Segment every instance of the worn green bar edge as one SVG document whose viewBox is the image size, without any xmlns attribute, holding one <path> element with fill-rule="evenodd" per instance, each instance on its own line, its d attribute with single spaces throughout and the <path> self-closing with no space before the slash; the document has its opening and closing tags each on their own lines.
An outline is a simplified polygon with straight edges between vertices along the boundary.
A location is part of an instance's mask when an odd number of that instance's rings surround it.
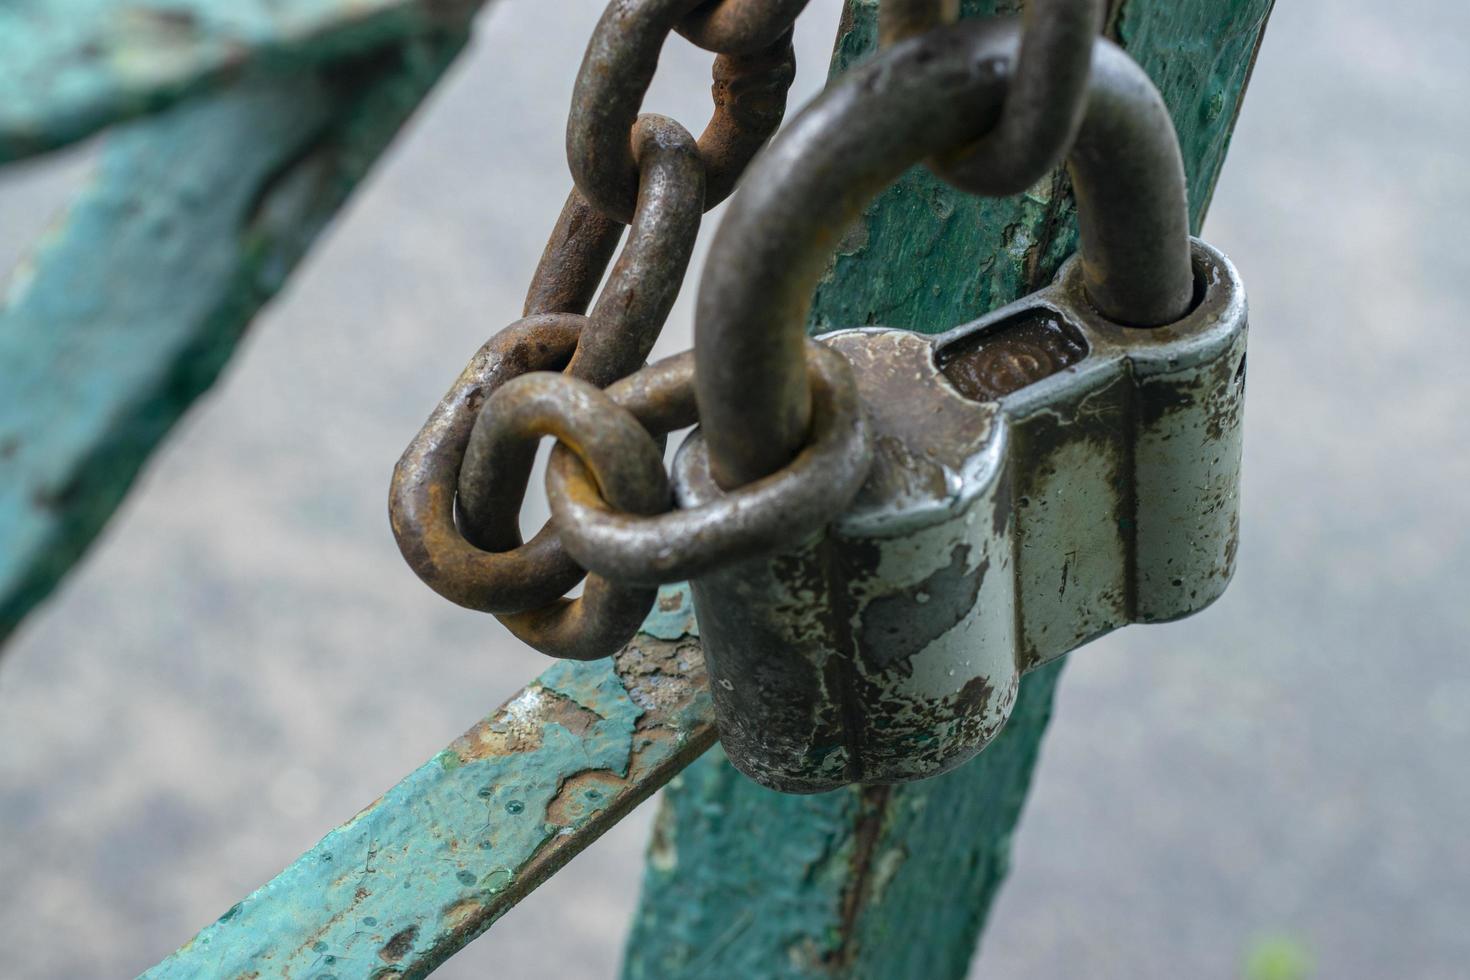
<svg viewBox="0 0 1470 980">
<path fill-rule="evenodd" d="M 143 975 L 151 980 L 203 977 L 421 977 L 488 928 L 498 917 L 707 748 L 714 740 L 713 713 L 686 588 L 665 588 L 644 632 L 615 657 L 587 663 L 561 661 L 364 810 L 329 834 L 277 877 L 229 910 L 171 956 Z"/>
<path fill-rule="evenodd" d="M 245 79 L 297 73 L 361 55 L 424 34 L 458 29 L 478 4 L 475 0 L 139 0 L 123 4 L 110 0 L 33 0 L 19 3 L 0 3 L 0 163 L 30 156 L 81 139 L 110 124 L 164 108 L 183 98 L 204 94 Z"/>
<path fill-rule="evenodd" d="M 249 82 L 118 131 L 105 145 L 93 180 L 32 260 L 16 272 L 0 316 L 0 582 L 0 642 L 54 587 L 104 526 L 149 455 L 192 401 L 213 383 L 254 314 L 280 290 L 293 267 L 455 56 L 468 36 L 463 29 L 415 39 L 330 68 Z"/>
</svg>

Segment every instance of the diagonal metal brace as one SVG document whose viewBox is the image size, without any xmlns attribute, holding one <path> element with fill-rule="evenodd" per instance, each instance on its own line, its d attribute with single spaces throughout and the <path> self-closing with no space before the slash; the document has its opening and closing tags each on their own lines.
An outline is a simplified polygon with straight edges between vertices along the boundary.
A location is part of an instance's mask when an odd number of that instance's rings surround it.
<svg viewBox="0 0 1470 980">
<path fill-rule="evenodd" d="M 559 661 L 511 699 L 213 923 L 143 977 L 154 978 L 269 976 L 420 977 L 463 947 L 715 742 L 713 712 L 689 594 L 683 586 L 665 589 L 642 632 L 615 657 L 591 662 Z"/>
</svg>

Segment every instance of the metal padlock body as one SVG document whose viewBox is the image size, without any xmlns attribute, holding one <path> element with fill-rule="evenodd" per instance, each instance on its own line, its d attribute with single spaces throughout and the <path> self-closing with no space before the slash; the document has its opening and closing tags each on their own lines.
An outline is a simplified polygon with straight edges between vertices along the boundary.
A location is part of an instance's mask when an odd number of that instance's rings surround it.
<svg viewBox="0 0 1470 980">
<path fill-rule="evenodd" d="M 692 581 L 722 742 L 734 766 L 760 783 L 785 792 L 819 792 L 850 783 L 901 782 L 945 772 L 973 756 L 999 732 L 1013 708 L 1020 675 L 1124 624 L 1173 620 L 1203 608 L 1223 592 L 1234 570 L 1247 321 L 1244 289 L 1227 258 L 1196 240 L 1192 248 L 1198 300 L 1184 320 L 1148 330 L 1121 327 L 1095 315 L 1084 294 L 1079 260 L 1074 257 L 1046 290 L 937 337 L 878 327 L 840 331 L 820 338 L 849 358 L 868 410 L 876 447 L 874 468 L 852 508 L 822 534 L 772 557 L 741 562 Z M 719 494 L 698 432 L 682 447 L 673 469 L 680 506 L 696 506 Z"/>
</svg>

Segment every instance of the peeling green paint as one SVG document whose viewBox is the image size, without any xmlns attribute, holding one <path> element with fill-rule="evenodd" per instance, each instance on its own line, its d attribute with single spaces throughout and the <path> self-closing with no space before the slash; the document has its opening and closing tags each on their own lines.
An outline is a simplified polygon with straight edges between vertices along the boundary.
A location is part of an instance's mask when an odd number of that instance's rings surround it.
<svg viewBox="0 0 1470 980">
<path fill-rule="evenodd" d="M 0 316 L 0 452 L 6 478 L 0 490 L 0 642 L 53 588 L 109 518 L 148 456 L 191 402 L 213 382 L 252 317 L 271 296 L 462 46 L 463 32 L 427 38 L 322 72 L 310 72 L 248 83 L 120 130 L 106 143 L 96 173 L 61 225 L 13 280 Z"/>
<path fill-rule="evenodd" d="M 681 583 L 661 587 L 655 607 L 643 624 L 642 631 L 656 637 L 667 640 L 676 640 L 686 637 L 698 637 L 698 630 L 688 584 Z"/>
<path fill-rule="evenodd" d="M 991 903 L 1008 870 L 1010 838 L 1020 813 L 1048 718 L 1061 662 L 1026 675 L 1008 728 L 978 758 L 942 777 L 894 787 L 855 787 L 813 797 L 782 796 L 744 779 L 715 751 L 670 783 L 657 821 L 640 906 L 624 957 L 626 979 L 748 977 L 963 978 Z M 811 332 L 876 323 L 932 333 L 966 322 L 1047 282 L 1076 243 L 1067 178 L 1061 171 L 1014 199 L 984 200 L 957 193 L 917 167 L 884 194 L 846 234 L 814 300 Z M 1114 4 L 1113 30 L 1160 86 L 1176 122 L 1191 183 L 1191 213 L 1197 230 L 1221 164 L 1271 0 L 1129 0 Z M 876 0 L 851 0 L 832 66 L 838 72 L 874 49 Z M 968 0 L 967 16 L 1014 11 L 1018 2 Z"/>
<path fill-rule="evenodd" d="M 0 3 L 0 163 L 73 142 L 109 124 L 159 109 L 242 78 L 298 73 L 433 32 L 463 29 L 479 0 L 129 0 L 26 0 Z"/>
<path fill-rule="evenodd" d="M 616 657 L 588 663 L 558 662 L 511 700 L 322 841 L 266 885 L 232 908 L 144 977 L 316 976 L 323 972 L 345 977 L 422 977 L 492 924 L 502 914 L 713 742 L 713 715 L 698 644 L 694 639 L 662 640 L 643 634 Z M 665 614 L 687 613 L 687 600 L 676 593 Z"/>
</svg>

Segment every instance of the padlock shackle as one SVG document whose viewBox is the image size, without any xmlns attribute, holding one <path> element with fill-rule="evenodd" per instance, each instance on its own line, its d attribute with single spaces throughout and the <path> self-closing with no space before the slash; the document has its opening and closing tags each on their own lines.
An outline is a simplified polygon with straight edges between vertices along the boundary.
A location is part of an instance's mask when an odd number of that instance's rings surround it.
<svg viewBox="0 0 1470 980">
<path fill-rule="evenodd" d="M 971 143 L 995 125 L 1005 99 L 1008 70 L 1020 46 L 1020 27 L 1014 19 L 967 20 L 902 42 L 848 73 L 803 110 L 754 162 L 716 232 L 700 284 L 695 325 L 696 393 L 713 475 L 722 488 L 733 489 L 781 469 L 806 442 L 812 402 L 803 357 L 804 327 L 814 290 L 840 238 L 870 201 L 915 162 Z M 1157 326 L 1176 321 L 1188 311 L 1193 293 L 1185 177 L 1176 134 L 1163 100 L 1143 70 L 1117 46 L 1100 38 L 1094 48 L 1084 121 L 1067 161 L 1077 199 L 1086 295 L 1105 318 L 1132 326 Z"/>
</svg>

